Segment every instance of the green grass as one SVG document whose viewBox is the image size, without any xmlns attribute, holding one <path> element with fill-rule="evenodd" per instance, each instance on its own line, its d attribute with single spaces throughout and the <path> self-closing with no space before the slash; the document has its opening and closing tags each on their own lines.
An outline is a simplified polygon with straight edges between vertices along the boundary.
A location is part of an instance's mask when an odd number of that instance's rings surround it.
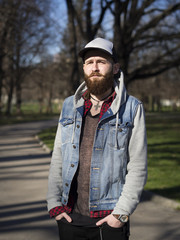
<svg viewBox="0 0 180 240">
<path fill-rule="evenodd" d="M 180 202 L 180 114 L 170 114 L 164 113 L 162 114 L 155 114 L 147 115 L 147 126 L 148 148 L 148 180 L 145 189 L 152 191 L 161 195 L 175 200 Z"/>
<path fill-rule="evenodd" d="M 7 116 L 3 112 L 0 117 L 0 125 L 5 125 L 9 124 L 20 123 L 36 121 L 52 119 L 53 116 L 55 116 L 59 115 L 60 109 L 61 104 L 53 104 L 52 108 L 53 112 L 54 113 L 47 113 L 45 105 L 42 109 L 42 111 L 40 114 L 39 110 L 40 112 L 39 104 L 36 102 L 29 102 L 27 103 L 23 103 L 21 109 L 21 114 L 16 114 L 16 109 L 14 105 L 12 108 L 11 115 Z"/>
<path fill-rule="evenodd" d="M 38 136 L 52 151 L 53 149 L 54 141 L 57 127 L 51 127 L 51 128 L 43 130 L 43 131 L 38 134 Z"/>
<path fill-rule="evenodd" d="M 154 114 L 147 114 L 146 119 L 147 130 L 148 144 L 148 180 L 145 189 L 157 193 L 161 195 L 180 202 L 180 113 L 156 113 Z M 52 128 L 46 130 L 39 134 L 39 136 L 52 150 L 55 136 L 56 128 Z"/>
</svg>

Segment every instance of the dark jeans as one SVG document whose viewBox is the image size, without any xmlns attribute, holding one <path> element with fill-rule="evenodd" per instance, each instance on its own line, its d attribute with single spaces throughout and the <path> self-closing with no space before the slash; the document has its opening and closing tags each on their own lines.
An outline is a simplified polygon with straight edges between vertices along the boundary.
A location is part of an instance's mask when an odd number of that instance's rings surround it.
<svg viewBox="0 0 180 240">
<path fill-rule="evenodd" d="M 113 228 L 109 226 L 106 224 L 104 224 L 100 227 L 87 227 L 73 226 L 72 224 L 66 223 L 62 221 L 57 221 L 59 230 L 59 234 L 60 240 L 112 240 L 128 240 L 129 238 L 129 224 L 124 225 L 122 228 Z"/>
</svg>

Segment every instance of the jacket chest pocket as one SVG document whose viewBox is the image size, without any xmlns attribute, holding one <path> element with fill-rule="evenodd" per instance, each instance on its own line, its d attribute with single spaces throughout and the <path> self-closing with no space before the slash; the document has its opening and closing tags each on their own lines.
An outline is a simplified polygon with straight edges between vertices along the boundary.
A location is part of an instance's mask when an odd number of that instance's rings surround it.
<svg viewBox="0 0 180 240">
<path fill-rule="evenodd" d="M 70 142 L 72 138 L 73 132 L 74 123 L 74 119 L 70 118 L 63 118 L 60 120 L 61 128 L 61 136 L 62 144 L 64 144 Z"/>
<path fill-rule="evenodd" d="M 116 124 L 116 121 L 110 121 L 109 124 L 109 145 L 111 148 L 115 148 L 120 150 L 124 150 L 127 146 L 128 141 L 129 137 L 132 127 L 132 123 L 130 122 L 120 123 Z"/>
</svg>

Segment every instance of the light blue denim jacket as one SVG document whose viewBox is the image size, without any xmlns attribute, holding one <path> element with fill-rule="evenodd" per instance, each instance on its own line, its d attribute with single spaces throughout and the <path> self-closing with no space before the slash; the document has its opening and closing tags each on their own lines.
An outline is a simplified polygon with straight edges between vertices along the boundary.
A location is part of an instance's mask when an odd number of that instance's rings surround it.
<svg viewBox="0 0 180 240">
<path fill-rule="evenodd" d="M 121 73 L 120 79 L 115 82 L 115 90 L 117 94 L 111 106 L 102 117 L 98 124 L 94 138 L 94 143 L 92 153 L 90 174 L 89 207 L 89 211 L 112 210 L 114 214 L 132 214 L 139 202 L 141 194 L 147 178 L 147 149 L 146 134 L 144 114 L 142 103 L 134 97 L 128 95 L 125 89 L 123 81 L 123 74 Z M 82 83 L 74 95 L 66 99 L 63 106 L 60 118 L 55 141 L 49 175 L 47 201 L 49 210 L 57 206 L 67 205 L 71 184 L 78 167 L 79 157 L 79 147 L 84 105 L 84 100 L 81 96 L 86 89 L 85 83 Z"/>
</svg>

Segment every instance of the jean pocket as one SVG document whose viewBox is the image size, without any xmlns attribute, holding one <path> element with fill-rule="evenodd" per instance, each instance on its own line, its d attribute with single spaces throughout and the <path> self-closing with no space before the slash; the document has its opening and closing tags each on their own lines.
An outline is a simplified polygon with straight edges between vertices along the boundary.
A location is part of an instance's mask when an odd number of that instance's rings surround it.
<svg viewBox="0 0 180 240">
<path fill-rule="evenodd" d="M 109 229 L 111 232 L 111 230 L 114 231 L 123 232 L 123 227 L 117 227 L 119 228 L 112 227 L 106 223 L 104 223 L 102 227 L 105 229 Z"/>
<path fill-rule="evenodd" d="M 129 240 L 129 237 L 127 233 L 126 228 L 125 226 L 118 228 L 114 228 L 110 226 L 106 223 L 102 225 L 100 229 L 100 238 L 101 240 L 118 239 L 125 240 Z"/>
</svg>

